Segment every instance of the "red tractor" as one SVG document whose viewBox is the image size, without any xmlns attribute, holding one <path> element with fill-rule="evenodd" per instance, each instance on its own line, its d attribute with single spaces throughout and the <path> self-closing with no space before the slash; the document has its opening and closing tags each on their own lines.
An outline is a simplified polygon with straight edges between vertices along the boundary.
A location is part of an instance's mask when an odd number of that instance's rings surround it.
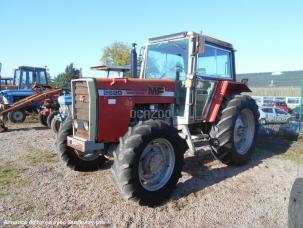
<svg viewBox="0 0 303 228">
<path fill-rule="evenodd" d="M 258 108 L 254 100 L 249 96 L 240 93 L 251 91 L 246 85 L 235 81 L 235 65 L 234 50 L 231 44 L 206 36 L 191 32 L 184 32 L 175 34 L 148 39 L 145 48 L 141 68 L 140 78 L 107 79 L 103 78 L 84 78 L 72 81 L 72 117 L 61 126 L 57 139 L 57 148 L 62 159 L 68 167 L 78 171 L 97 170 L 113 152 L 114 162 L 112 168 L 114 182 L 118 190 L 124 198 L 135 201 L 142 205 L 155 205 L 168 198 L 175 187 L 180 177 L 184 160 L 184 154 L 187 149 L 196 150 L 195 144 L 197 140 L 208 139 L 213 155 L 225 164 L 235 166 L 241 165 L 249 161 L 254 149 L 259 117 Z M 136 76 L 136 68 L 131 75 Z"/>
</svg>

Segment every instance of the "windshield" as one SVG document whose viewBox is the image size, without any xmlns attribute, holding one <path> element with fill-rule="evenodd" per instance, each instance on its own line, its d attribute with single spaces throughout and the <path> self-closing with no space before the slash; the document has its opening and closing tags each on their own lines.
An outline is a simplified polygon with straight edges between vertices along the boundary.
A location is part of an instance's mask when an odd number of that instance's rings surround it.
<svg viewBox="0 0 303 228">
<path fill-rule="evenodd" d="M 145 74 L 145 78 L 154 79 L 163 79 L 182 80 L 186 80 L 187 70 L 189 39 L 183 39 L 181 40 L 177 40 L 160 43 L 152 44 L 148 46 L 147 59 Z"/>
</svg>

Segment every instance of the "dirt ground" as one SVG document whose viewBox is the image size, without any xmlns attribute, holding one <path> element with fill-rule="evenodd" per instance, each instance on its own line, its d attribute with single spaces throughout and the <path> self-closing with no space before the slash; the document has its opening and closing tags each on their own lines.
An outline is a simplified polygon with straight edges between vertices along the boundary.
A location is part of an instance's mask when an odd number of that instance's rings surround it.
<svg viewBox="0 0 303 228">
<path fill-rule="evenodd" d="M 183 175 L 171 199 L 156 208 L 142 207 L 123 200 L 116 191 L 111 181 L 110 162 L 101 171 L 84 173 L 71 171 L 58 159 L 54 146 L 55 134 L 50 130 L 35 123 L 25 123 L 17 125 L 9 125 L 10 131 L 0 134 L 0 218 L 2 225 L 15 221 L 24 222 L 34 221 L 45 222 L 57 222 L 68 226 L 74 222 L 84 221 L 104 226 L 125 227 L 262 227 L 286 227 L 288 223 L 288 208 L 291 189 L 296 179 L 303 176 L 303 142 L 294 142 L 286 140 L 277 136 L 273 137 L 265 136 L 259 137 L 256 153 L 250 163 L 241 167 L 228 167 L 213 159 L 210 155 L 207 146 L 200 150 L 196 156 L 186 155 L 186 161 L 183 171 Z"/>
</svg>

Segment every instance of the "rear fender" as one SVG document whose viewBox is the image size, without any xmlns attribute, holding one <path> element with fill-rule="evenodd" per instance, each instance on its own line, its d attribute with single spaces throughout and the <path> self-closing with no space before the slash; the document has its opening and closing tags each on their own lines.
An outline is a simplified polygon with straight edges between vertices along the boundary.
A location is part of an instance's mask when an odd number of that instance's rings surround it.
<svg viewBox="0 0 303 228">
<path fill-rule="evenodd" d="M 224 97 L 227 96 L 233 95 L 240 94 L 243 92 L 251 92 L 251 91 L 247 86 L 246 84 L 238 82 L 230 81 L 218 81 L 217 85 L 215 89 L 213 98 L 210 106 L 209 111 L 205 120 L 205 122 L 214 122 L 220 110 L 222 103 Z"/>
</svg>

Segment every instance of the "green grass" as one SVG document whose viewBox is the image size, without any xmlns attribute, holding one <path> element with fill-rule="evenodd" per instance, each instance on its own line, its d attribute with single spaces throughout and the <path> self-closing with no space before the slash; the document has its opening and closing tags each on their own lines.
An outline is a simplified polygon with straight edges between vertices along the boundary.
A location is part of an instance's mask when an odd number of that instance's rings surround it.
<svg viewBox="0 0 303 228">
<path fill-rule="evenodd" d="M 55 154 L 50 151 L 38 149 L 36 148 L 29 147 L 25 149 L 28 151 L 28 152 L 20 157 L 20 160 L 29 165 L 36 165 L 42 163 L 53 163 L 57 161 L 57 157 L 56 154 Z"/>
<path fill-rule="evenodd" d="M 260 138 L 258 139 L 256 149 L 254 155 L 255 158 L 265 158 L 274 157 L 278 159 L 287 160 L 288 160 L 292 161 L 296 163 L 303 164 L 303 141 L 300 137 L 297 142 L 293 143 L 290 141 L 283 138 L 277 137 L 266 137 L 264 138 Z"/>
<path fill-rule="evenodd" d="M 0 189 L 4 188 L 4 187 L 8 186 L 16 181 L 20 175 L 22 173 L 26 170 L 17 166 L 11 162 L 6 162 L 0 165 Z"/>
<path fill-rule="evenodd" d="M 287 153 L 281 154 L 277 157 L 283 160 L 288 160 L 293 161 L 300 164 L 303 164 L 303 142 L 297 142 L 297 145 L 293 145 L 295 146 L 291 148 L 286 152 Z"/>
</svg>

